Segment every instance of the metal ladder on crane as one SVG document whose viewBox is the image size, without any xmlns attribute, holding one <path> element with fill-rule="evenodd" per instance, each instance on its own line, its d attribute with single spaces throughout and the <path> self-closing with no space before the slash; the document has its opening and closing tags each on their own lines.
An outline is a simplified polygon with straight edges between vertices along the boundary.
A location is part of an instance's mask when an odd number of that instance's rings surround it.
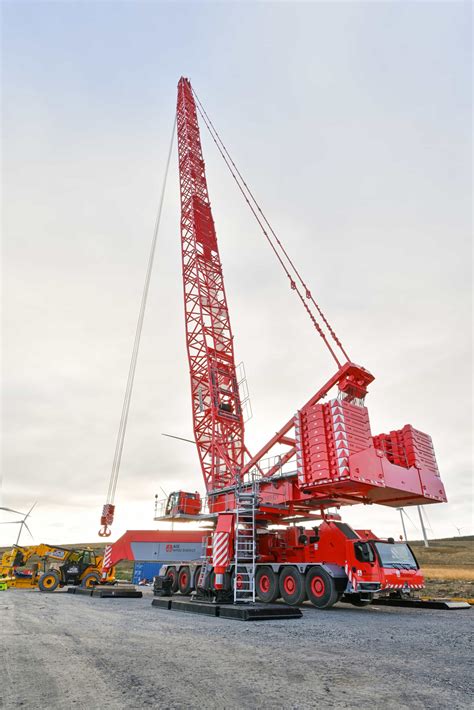
<svg viewBox="0 0 474 710">
<path fill-rule="evenodd" d="M 235 492 L 236 508 L 235 524 L 234 553 L 234 604 L 255 602 L 256 539 L 256 511 L 258 507 L 258 495 L 255 483 L 250 488 L 242 489 L 238 487 Z"/>
</svg>

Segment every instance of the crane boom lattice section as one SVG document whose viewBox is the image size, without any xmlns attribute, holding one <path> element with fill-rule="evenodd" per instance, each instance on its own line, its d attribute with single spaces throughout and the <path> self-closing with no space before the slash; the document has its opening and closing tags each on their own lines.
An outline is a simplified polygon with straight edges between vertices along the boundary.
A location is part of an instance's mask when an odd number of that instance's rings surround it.
<svg viewBox="0 0 474 710">
<path fill-rule="evenodd" d="M 181 211 L 182 274 L 183 278 L 187 348 L 190 369 L 194 433 L 207 492 L 219 490 L 236 482 L 243 466 L 244 450 L 244 427 L 237 381 L 231 328 L 215 228 L 209 199 L 195 103 L 189 80 L 182 78 L 178 84 L 177 124 Z"/>
</svg>

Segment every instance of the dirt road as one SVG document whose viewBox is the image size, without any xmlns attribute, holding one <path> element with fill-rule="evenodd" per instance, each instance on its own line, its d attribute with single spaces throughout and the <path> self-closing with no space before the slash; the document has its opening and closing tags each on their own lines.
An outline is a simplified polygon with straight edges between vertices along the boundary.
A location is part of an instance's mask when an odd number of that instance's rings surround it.
<svg viewBox="0 0 474 710">
<path fill-rule="evenodd" d="M 36 591 L 7 590 L 0 595 L 1 663 L 0 671 L 3 708 L 28 708 L 108 710 L 151 708 L 361 708 L 406 709 L 471 708 L 473 686 L 467 668 L 473 653 L 470 644 L 474 610 L 452 612 L 369 607 L 361 610 L 341 604 L 326 613 L 308 606 L 300 620 L 247 623 L 165 611 L 151 606 L 151 595 L 140 599 L 94 599 L 61 593 L 46 595 Z"/>
</svg>

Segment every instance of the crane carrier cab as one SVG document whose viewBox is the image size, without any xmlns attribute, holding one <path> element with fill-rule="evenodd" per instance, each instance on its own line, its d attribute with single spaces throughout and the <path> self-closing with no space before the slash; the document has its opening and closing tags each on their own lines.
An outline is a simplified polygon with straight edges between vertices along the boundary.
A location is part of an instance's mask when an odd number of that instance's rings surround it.
<svg viewBox="0 0 474 710">
<path fill-rule="evenodd" d="M 376 596 L 389 595 L 407 596 L 424 587 L 424 579 L 412 550 L 406 542 L 395 542 L 393 538 L 379 539 L 370 531 L 356 531 L 345 523 L 326 520 L 318 526 L 308 529 L 297 525 L 282 529 L 268 530 L 261 527 L 257 529 L 259 554 L 255 567 L 255 592 L 260 601 L 270 603 L 280 598 L 289 605 L 298 605 L 308 599 L 316 608 L 327 609 L 339 601 L 348 602 L 356 606 L 368 605 Z M 168 592 L 187 594 L 194 590 L 198 596 L 216 594 L 214 588 L 215 576 L 212 569 L 205 575 L 201 575 L 201 563 L 191 562 L 178 565 L 164 565 L 160 571 L 160 579 L 155 585 L 155 590 L 163 588 L 162 578 L 169 578 Z M 224 601 L 226 594 L 231 598 L 235 587 L 245 589 L 252 573 L 251 565 L 240 565 L 235 575 L 235 560 L 226 570 L 223 590 L 219 593 L 220 601 Z"/>
</svg>

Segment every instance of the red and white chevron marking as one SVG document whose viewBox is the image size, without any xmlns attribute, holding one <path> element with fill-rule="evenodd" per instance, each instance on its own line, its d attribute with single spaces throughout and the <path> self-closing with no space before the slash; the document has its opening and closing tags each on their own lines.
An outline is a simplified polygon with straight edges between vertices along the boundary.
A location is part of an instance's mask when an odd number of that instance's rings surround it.
<svg viewBox="0 0 474 710">
<path fill-rule="evenodd" d="M 302 441 L 301 432 L 301 413 L 299 410 L 294 417 L 294 426 L 296 446 L 296 457 L 297 473 L 298 479 L 300 484 L 305 485 L 305 473 L 303 463 Z"/>
<path fill-rule="evenodd" d="M 349 474 L 349 445 L 347 435 L 346 426 L 343 408 L 339 400 L 335 399 L 330 402 L 332 423 L 334 434 L 338 472 L 340 476 L 345 476 Z"/>
<path fill-rule="evenodd" d="M 112 558 L 113 546 L 111 545 L 107 545 L 104 551 L 104 555 L 102 564 L 102 568 L 105 569 L 109 569 L 112 565 Z"/>
<path fill-rule="evenodd" d="M 228 532 L 216 532 L 213 537 L 213 563 L 214 567 L 226 567 L 229 562 L 229 545 L 230 537 Z"/>
<path fill-rule="evenodd" d="M 349 565 L 346 562 L 345 567 L 345 572 L 349 579 L 350 583 L 351 583 L 354 590 L 355 592 L 357 589 L 357 580 L 356 576 L 352 571 Z"/>
<path fill-rule="evenodd" d="M 389 583 L 381 586 L 384 589 L 400 589 L 407 588 L 407 587 L 411 589 L 423 589 L 425 585 L 419 584 L 402 583 L 400 584 L 391 584 Z"/>
</svg>

